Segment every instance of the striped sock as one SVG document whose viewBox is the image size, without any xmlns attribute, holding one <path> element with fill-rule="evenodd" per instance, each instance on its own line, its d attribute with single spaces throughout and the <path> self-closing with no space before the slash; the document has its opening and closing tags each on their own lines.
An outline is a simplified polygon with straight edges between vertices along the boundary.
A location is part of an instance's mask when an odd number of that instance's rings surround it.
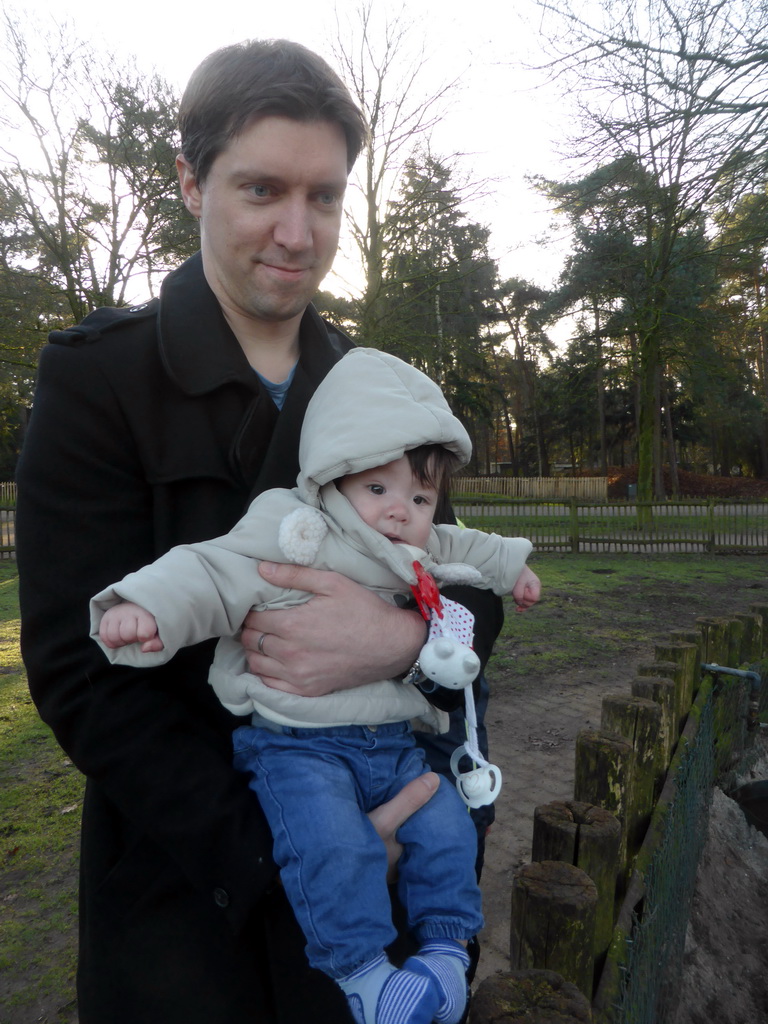
<svg viewBox="0 0 768 1024">
<path fill-rule="evenodd" d="M 432 979 L 440 996 L 440 1003 L 434 1015 L 435 1024 L 458 1024 L 464 1014 L 468 997 L 468 986 L 466 972 L 471 961 L 462 944 L 450 939 L 440 940 L 435 939 L 424 944 L 417 955 L 408 959 L 404 965 L 404 970 L 422 974 Z"/>
<path fill-rule="evenodd" d="M 383 986 L 376 1010 L 375 1024 L 431 1024 L 439 1004 L 439 996 L 437 990 L 428 977 L 403 969 L 391 974 Z"/>
<path fill-rule="evenodd" d="M 405 970 L 397 970 L 382 954 L 337 982 L 346 996 L 356 1024 L 431 1024 L 440 1000 L 431 979 L 421 972 L 415 973 Z"/>
</svg>

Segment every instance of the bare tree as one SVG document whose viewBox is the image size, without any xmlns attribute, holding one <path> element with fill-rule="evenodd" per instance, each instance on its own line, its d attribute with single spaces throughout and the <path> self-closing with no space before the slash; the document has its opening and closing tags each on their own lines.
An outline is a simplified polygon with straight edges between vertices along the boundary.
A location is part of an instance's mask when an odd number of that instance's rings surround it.
<svg viewBox="0 0 768 1024">
<path fill-rule="evenodd" d="M 335 38 L 331 44 L 334 58 L 363 112 L 368 129 L 368 141 L 352 181 L 354 193 L 348 206 L 348 219 L 353 238 L 360 252 L 365 278 L 364 290 L 359 302 L 359 325 L 363 337 L 373 337 L 382 312 L 384 267 L 391 231 L 397 228 L 387 216 L 391 200 L 397 191 L 407 159 L 441 119 L 447 99 L 456 82 L 456 78 L 433 86 L 428 80 L 429 61 L 425 46 L 404 6 L 399 12 L 378 17 L 373 0 L 360 0 L 359 5 L 344 18 L 337 9 Z"/>
<path fill-rule="evenodd" d="M 544 14 L 543 33 L 552 43 L 552 69 L 579 98 L 584 129 L 572 145 L 584 161 L 604 163 L 631 156 L 652 184 L 643 195 L 646 216 L 638 237 L 644 295 L 636 310 L 640 370 L 639 409 L 639 498 L 648 500 L 660 490 L 661 477 L 657 444 L 660 409 L 658 379 L 664 360 L 664 326 L 670 280 L 681 252 L 690 261 L 690 248 L 677 245 L 682 234 L 705 219 L 714 206 L 727 208 L 765 176 L 767 116 L 764 30 L 766 6 L 762 0 L 606 0 L 595 14 L 596 22 L 587 21 L 572 0 L 538 0 Z"/>
<path fill-rule="evenodd" d="M 177 196 L 174 170 L 175 102 L 168 85 L 157 76 L 144 77 L 134 66 L 119 66 L 109 54 L 96 55 L 62 23 L 45 30 L 6 11 L 2 22 L 5 32 L 0 70 L 0 93 L 5 111 L 1 121 L 6 141 L 0 148 L 0 185 L 14 219 L 2 225 L 3 230 L 27 239 L 26 271 L 54 293 L 63 294 L 73 317 L 78 320 L 94 306 L 124 304 L 137 275 L 148 276 L 168 265 L 166 250 L 182 249 L 187 239 L 175 237 L 185 212 Z"/>
</svg>

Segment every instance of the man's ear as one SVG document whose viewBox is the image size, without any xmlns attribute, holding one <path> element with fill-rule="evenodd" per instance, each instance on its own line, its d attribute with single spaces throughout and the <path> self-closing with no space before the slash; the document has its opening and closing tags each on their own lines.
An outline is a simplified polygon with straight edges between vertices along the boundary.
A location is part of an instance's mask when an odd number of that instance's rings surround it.
<svg viewBox="0 0 768 1024">
<path fill-rule="evenodd" d="M 202 211 L 202 195 L 195 176 L 192 166 L 180 152 L 175 161 L 180 184 L 182 198 L 187 209 L 195 218 L 199 219 Z"/>
</svg>

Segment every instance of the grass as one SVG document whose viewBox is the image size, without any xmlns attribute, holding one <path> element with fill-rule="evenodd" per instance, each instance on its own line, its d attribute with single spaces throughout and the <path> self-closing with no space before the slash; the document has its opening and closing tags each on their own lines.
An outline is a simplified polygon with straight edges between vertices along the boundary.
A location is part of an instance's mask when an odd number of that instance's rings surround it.
<svg viewBox="0 0 768 1024">
<path fill-rule="evenodd" d="M 693 627 L 695 616 L 747 612 L 751 602 L 768 601 L 768 576 L 764 557 L 727 556 L 615 554 L 600 555 L 586 554 L 534 554 L 528 562 L 543 580 L 543 600 L 534 613 L 515 614 L 513 602 L 507 597 L 507 616 L 491 669 L 515 669 L 511 680 L 525 678 L 526 674 L 546 672 L 560 676 L 576 669 L 588 667 L 594 658 L 613 658 L 619 665 L 629 650 L 648 650 L 648 660 L 653 660 L 654 642 L 673 629 Z"/>
<path fill-rule="evenodd" d="M 74 1000 L 76 885 L 79 812 L 82 800 L 82 778 L 58 746 L 47 728 L 39 719 L 27 689 L 19 651 L 19 619 L 15 563 L 0 563 L 0 892 L 0 1021 L 40 1021 L 39 1005 L 49 997 L 63 1008 Z"/>
</svg>

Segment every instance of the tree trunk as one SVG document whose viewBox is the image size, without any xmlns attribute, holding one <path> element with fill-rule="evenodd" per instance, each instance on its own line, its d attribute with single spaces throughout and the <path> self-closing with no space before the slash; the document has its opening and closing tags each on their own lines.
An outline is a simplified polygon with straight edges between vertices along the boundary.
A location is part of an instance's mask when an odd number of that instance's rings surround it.
<svg viewBox="0 0 768 1024">
<path fill-rule="evenodd" d="M 593 314 L 595 337 L 596 363 L 596 382 L 598 421 L 600 469 L 602 476 L 607 476 L 607 453 L 605 407 L 605 395 L 602 350 L 600 312 L 598 304 L 594 299 L 593 304 Z"/>
<path fill-rule="evenodd" d="M 638 501 L 649 502 L 654 498 L 654 444 L 656 416 L 656 369 L 658 365 L 658 340 L 651 330 L 639 339 L 639 354 L 640 370 L 639 379 L 638 440 Z M 651 524 L 651 507 L 640 505 L 638 509 L 638 525 L 645 528 Z"/>
<path fill-rule="evenodd" d="M 760 275 L 756 272 L 754 286 L 758 325 L 758 346 L 757 369 L 763 397 L 766 409 L 768 409 L 768 331 L 763 320 L 764 303 Z M 760 440 L 761 464 L 761 474 L 762 478 L 768 478 L 768 412 L 764 412 L 762 418 L 762 428 Z"/>
<path fill-rule="evenodd" d="M 653 465 L 654 497 L 659 500 L 666 499 L 666 492 L 663 475 L 663 457 L 661 419 L 661 365 L 657 362 L 654 372 L 653 401 Z"/>
<path fill-rule="evenodd" d="M 662 376 L 662 394 L 665 413 L 665 421 L 667 437 L 667 443 L 670 472 L 672 495 L 676 498 L 680 498 L 680 491 L 674 432 L 669 388 L 666 376 Z"/>
</svg>

